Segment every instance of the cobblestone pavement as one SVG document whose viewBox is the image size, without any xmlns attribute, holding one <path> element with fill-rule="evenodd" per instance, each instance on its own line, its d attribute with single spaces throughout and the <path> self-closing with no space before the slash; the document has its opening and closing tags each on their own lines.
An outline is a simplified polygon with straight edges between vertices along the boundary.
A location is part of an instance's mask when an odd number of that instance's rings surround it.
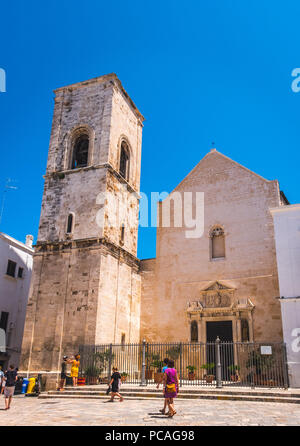
<svg viewBox="0 0 300 446">
<path fill-rule="evenodd" d="M 109 403 L 104 400 L 88 400 L 83 401 L 76 399 L 54 401 L 26 397 L 19 395 L 13 398 L 11 409 L 7 411 L 4 410 L 4 397 L 0 401 L 0 425 L 5 426 L 28 425 L 32 426 L 51 425 L 75 425 L 94 426 L 99 425 L 110 426 L 125 425 L 132 426 L 144 425 L 155 426 L 186 426 L 190 425 L 223 426 L 267 426 L 276 425 L 280 426 L 291 425 L 300 425 L 300 405 L 295 404 L 233 401 L 201 400 L 186 400 L 176 401 L 177 414 L 173 419 L 169 419 L 159 413 L 163 400 L 142 400 L 138 401 L 128 400 L 121 403 L 117 401 Z"/>
</svg>

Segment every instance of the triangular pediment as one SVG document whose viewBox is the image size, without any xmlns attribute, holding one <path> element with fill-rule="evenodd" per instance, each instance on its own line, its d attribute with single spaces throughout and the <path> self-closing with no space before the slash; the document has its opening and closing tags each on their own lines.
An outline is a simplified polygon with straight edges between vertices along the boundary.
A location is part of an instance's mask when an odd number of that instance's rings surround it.
<svg viewBox="0 0 300 446">
<path fill-rule="evenodd" d="M 218 291 L 225 290 L 230 291 L 235 289 L 227 286 L 218 281 L 214 281 L 211 285 L 200 291 L 202 292 L 213 291 Z"/>
</svg>

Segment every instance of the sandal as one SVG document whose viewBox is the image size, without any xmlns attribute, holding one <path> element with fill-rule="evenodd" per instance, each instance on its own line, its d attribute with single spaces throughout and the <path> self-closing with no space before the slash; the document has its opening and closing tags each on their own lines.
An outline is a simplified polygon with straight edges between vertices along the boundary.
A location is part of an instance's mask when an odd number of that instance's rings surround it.
<svg viewBox="0 0 300 446">
<path fill-rule="evenodd" d="M 172 418 L 172 417 L 178 412 L 174 411 L 173 412 L 168 414 L 168 417 Z"/>
</svg>

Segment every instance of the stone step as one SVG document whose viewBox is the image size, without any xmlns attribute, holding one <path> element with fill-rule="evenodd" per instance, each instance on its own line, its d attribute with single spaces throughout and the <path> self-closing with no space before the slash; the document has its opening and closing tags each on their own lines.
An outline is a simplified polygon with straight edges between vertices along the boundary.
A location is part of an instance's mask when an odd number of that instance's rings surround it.
<svg viewBox="0 0 300 446">
<path fill-rule="evenodd" d="M 229 395 L 223 395 L 212 393 L 199 394 L 191 393 L 192 394 L 185 393 L 179 395 L 175 400 L 196 399 L 209 399 L 222 400 L 241 401 L 264 402 L 291 403 L 296 404 L 300 404 L 300 399 L 291 397 L 265 396 L 233 394 Z M 76 392 L 72 393 L 70 392 L 66 393 L 62 392 L 49 392 L 47 393 L 42 393 L 38 396 L 41 399 L 108 399 L 108 396 L 99 392 L 95 394 L 91 393 L 87 394 Z M 156 400 L 162 400 L 163 398 L 156 393 L 132 393 L 126 396 L 123 391 L 122 394 L 126 400 L 147 400 L 151 399 Z"/>
<path fill-rule="evenodd" d="M 229 390 L 209 389 L 211 390 L 197 388 L 193 389 L 184 389 L 180 388 L 180 395 L 190 394 L 199 395 L 211 394 L 228 396 L 233 395 L 251 396 L 268 397 L 293 398 L 300 398 L 300 393 L 295 393 L 288 391 L 276 392 L 272 391 L 261 391 L 247 390 L 249 391 L 241 390 Z M 48 391 L 49 394 L 67 394 L 78 395 L 82 394 L 89 395 L 98 395 L 100 394 L 105 395 L 106 388 L 103 389 L 75 388 L 66 389 L 62 392 L 53 390 L 54 391 Z M 158 396 L 162 395 L 162 389 L 140 388 L 122 388 L 121 390 L 122 394 L 126 395 L 135 394 L 142 394 L 147 397 L 147 394 L 155 394 Z"/>
</svg>

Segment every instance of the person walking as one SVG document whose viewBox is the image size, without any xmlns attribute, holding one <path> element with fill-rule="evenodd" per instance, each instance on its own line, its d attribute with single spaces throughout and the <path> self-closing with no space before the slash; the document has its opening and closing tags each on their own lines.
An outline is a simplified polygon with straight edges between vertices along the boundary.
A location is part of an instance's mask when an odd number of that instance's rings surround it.
<svg viewBox="0 0 300 446">
<path fill-rule="evenodd" d="M 9 370 L 5 372 L 5 380 L 6 384 L 4 389 L 5 405 L 5 410 L 6 410 L 10 409 L 11 401 L 14 394 L 16 382 L 17 380 L 17 371 L 14 367 L 14 365 L 10 365 Z"/>
<path fill-rule="evenodd" d="M 61 364 L 60 384 L 57 390 L 59 391 L 63 391 L 67 376 L 67 365 L 72 362 L 72 360 L 68 360 L 68 358 L 67 356 L 63 356 L 63 360 Z"/>
<path fill-rule="evenodd" d="M 173 417 L 176 413 L 174 406 L 174 400 L 179 392 L 179 383 L 177 370 L 175 369 L 175 365 L 173 360 L 169 360 L 168 367 L 165 371 L 163 379 L 163 393 L 167 403 L 169 410 L 168 417 Z"/>
<path fill-rule="evenodd" d="M 71 376 L 73 380 L 73 386 L 77 386 L 78 379 L 79 367 L 80 363 L 79 358 L 80 360 L 80 356 L 78 353 L 76 356 L 75 354 L 75 358 L 72 362 L 71 360 L 72 365 L 71 370 Z"/>
<path fill-rule="evenodd" d="M 162 370 L 163 375 L 168 367 L 168 364 L 169 360 L 170 359 L 166 358 L 163 360 L 164 366 L 162 369 Z M 167 403 L 166 399 L 164 399 L 164 408 L 159 410 L 162 414 L 164 414 L 166 413 Z M 158 382 L 157 387 L 158 390 L 160 384 L 163 383 L 163 379 L 162 377 L 162 381 Z"/>
<path fill-rule="evenodd" d="M 114 397 L 117 396 L 119 397 L 119 401 L 122 402 L 124 399 L 119 392 L 120 388 L 121 376 L 119 372 L 117 367 L 113 367 L 113 372 L 111 378 L 110 384 L 111 390 L 111 399 L 108 401 L 112 402 L 114 401 Z"/>
</svg>

